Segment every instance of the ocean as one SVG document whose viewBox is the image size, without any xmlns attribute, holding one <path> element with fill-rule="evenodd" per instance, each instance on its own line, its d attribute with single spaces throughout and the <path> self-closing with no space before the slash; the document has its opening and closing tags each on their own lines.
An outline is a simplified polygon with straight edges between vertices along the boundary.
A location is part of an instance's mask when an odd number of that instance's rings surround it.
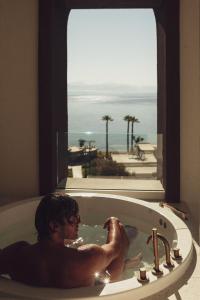
<svg viewBox="0 0 200 300">
<path fill-rule="evenodd" d="M 110 90 L 101 88 L 102 89 L 97 90 L 89 88 L 82 90 L 71 89 L 68 93 L 68 132 L 69 146 L 79 145 L 79 139 L 83 139 L 87 141 L 95 141 L 94 143 L 99 150 L 105 150 L 105 138 L 106 122 L 102 120 L 103 115 L 108 115 L 112 117 L 113 121 L 109 123 L 109 150 L 114 151 L 126 151 L 127 135 L 127 122 L 122 119 L 127 115 L 135 116 L 140 122 L 134 124 L 134 132 L 136 136 L 142 136 L 145 142 L 149 142 L 155 144 L 157 143 L 157 96 L 155 92 L 139 91 L 130 91 L 115 89 Z"/>
</svg>

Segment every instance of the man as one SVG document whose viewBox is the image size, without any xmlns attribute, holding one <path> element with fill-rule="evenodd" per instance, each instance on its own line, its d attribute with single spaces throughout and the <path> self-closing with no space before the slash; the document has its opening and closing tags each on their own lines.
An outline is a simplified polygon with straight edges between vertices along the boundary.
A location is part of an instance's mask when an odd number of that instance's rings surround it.
<svg viewBox="0 0 200 300">
<path fill-rule="evenodd" d="M 35 224 L 38 234 L 38 242 L 32 245 L 24 241 L 17 242 L 7 247 L 0 251 L 0 274 L 9 274 L 12 279 L 23 283 L 37 286 L 63 288 L 71 288 L 94 285 L 95 281 L 95 274 L 107 271 L 109 272 L 111 281 L 119 280 L 125 264 L 124 260 L 128 250 L 129 242 L 123 225 L 117 218 L 111 217 L 105 222 L 104 226 L 108 231 L 106 244 L 101 246 L 94 244 L 81 246 L 77 248 L 66 247 L 65 240 L 75 240 L 78 236 L 78 228 L 80 221 L 79 211 L 77 202 L 69 196 L 62 194 L 49 194 L 42 199 L 36 211 L 35 220 Z"/>
</svg>

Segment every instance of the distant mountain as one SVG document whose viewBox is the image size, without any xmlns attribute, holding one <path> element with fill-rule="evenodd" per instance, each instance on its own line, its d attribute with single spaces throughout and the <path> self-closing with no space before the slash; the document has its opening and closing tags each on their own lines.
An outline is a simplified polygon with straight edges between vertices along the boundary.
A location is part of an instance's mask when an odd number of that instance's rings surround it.
<svg viewBox="0 0 200 300">
<path fill-rule="evenodd" d="M 135 86 L 113 83 L 104 83 L 96 84 L 76 83 L 69 83 L 68 86 L 68 94 L 72 96 L 81 95 L 113 95 L 132 94 L 136 95 L 147 94 L 156 95 L 157 91 L 157 87 L 153 86 Z"/>
</svg>

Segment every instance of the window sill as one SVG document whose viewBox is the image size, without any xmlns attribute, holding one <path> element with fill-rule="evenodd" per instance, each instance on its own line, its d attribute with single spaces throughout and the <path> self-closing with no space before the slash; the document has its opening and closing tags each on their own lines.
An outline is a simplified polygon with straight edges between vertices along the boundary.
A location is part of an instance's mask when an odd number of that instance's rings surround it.
<svg viewBox="0 0 200 300">
<path fill-rule="evenodd" d="M 163 200 L 165 195 L 163 187 L 159 180 L 150 180 L 152 179 L 146 180 L 116 179 L 94 178 L 67 178 L 67 184 L 65 180 L 58 185 L 58 190 L 63 189 L 68 192 L 89 192 L 106 193 L 133 197 L 145 200 L 155 201 L 156 200 Z"/>
</svg>

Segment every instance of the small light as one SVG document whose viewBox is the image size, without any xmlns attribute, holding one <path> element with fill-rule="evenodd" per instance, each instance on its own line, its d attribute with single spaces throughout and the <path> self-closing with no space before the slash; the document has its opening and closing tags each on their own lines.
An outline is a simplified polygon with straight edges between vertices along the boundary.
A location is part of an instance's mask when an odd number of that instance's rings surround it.
<svg viewBox="0 0 200 300">
<path fill-rule="evenodd" d="M 103 282 L 106 284 L 107 284 L 111 281 L 110 280 L 109 278 L 105 278 Z"/>
<path fill-rule="evenodd" d="M 99 276 L 99 272 L 95 272 L 94 276 L 96 277 L 94 278 L 98 278 Z"/>
</svg>

